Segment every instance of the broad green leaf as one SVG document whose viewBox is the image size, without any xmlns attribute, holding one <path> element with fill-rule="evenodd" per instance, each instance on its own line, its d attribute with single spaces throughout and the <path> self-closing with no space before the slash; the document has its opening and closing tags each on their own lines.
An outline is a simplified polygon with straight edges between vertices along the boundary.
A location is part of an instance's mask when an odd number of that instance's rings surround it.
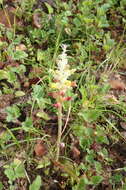
<svg viewBox="0 0 126 190">
<path fill-rule="evenodd" d="M 102 136 L 98 136 L 97 139 L 98 142 L 100 143 L 104 143 L 108 145 L 109 145 L 109 141 L 107 137 L 106 137 L 104 133 Z M 104 135 L 104 136 L 103 137 L 103 135 Z"/>
<path fill-rule="evenodd" d="M 19 74 L 20 75 L 25 72 L 26 72 L 26 67 L 24 65 L 20 65 L 17 67 L 12 67 L 11 70 L 13 72 L 15 72 Z"/>
<path fill-rule="evenodd" d="M 79 113 L 80 117 L 81 115 L 85 121 L 90 122 L 96 121 L 101 114 L 102 112 L 102 110 L 95 109 L 89 110 L 91 109 L 87 110 L 86 110 Z"/>
<path fill-rule="evenodd" d="M 25 121 L 25 122 L 22 123 L 22 127 L 24 131 L 28 132 L 29 131 L 33 131 L 34 129 L 32 119 L 29 117 L 27 117 Z"/>
<path fill-rule="evenodd" d="M 6 169 L 5 170 L 4 172 L 5 174 L 12 183 L 16 178 L 15 172 L 14 171 L 12 167 L 10 167 Z"/>
<path fill-rule="evenodd" d="M 17 178 L 25 177 L 25 170 L 24 165 L 21 160 L 17 159 L 14 159 L 13 165 L 14 163 L 14 169 L 16 177 Z"/>
<path fill-rule="evenodd" d="M 102 182 L 103 178 L 102 176 L 92 176 L 91 181 L 94 185 L 96 185 Z"/>
<path fill-rule="evenodd" d="M 96 161 L 95 160 L 95 164 L 94 162 L 96 170 L 98 173 L 102 171 L 102 167 L 100 162 Z"/>
<path fill-rule="evenodd" d="M 14 105 L 11 107 L 7 107 L 6 110 L 7 114 L 7 118 L 6 118 L 8 122 L 12 121 L 16 119 L 21 115 L 20 110 L 18 107 L 19 106 Z"/>
<path fill-rule="evenodd" d="M 48 13 L 51 14 L 53 13 L 53 9 L 50 4 L 49 4 L 45 2 L 45 4 L 48 10 Z"/>
<path fill-rule="evenodd" d="M 17 79 L 17 78 L 14 72 L 10 71 L 8 73 L 8 80 L 10 83 L 14 83 Z"/>
<path fill-rule="evenodd" d="M 85 159 L 86 159 L 87 162 L 92 163 L 94 162 L 94 155 L 92 154 L 88 155 L 87 155 Z"/>
<path fill-rule="evenodd" d="M 35 100 L 36 100 L 43 97 L 43 92 L 44 94 L 43 89 L 44 88 L 40 85 L 34 85 L 33 87 L 33 91 L 32 95 Z"/>
<path fill-rule="evenodd" d="M 0 70 L 0 80 L 4 79 L 8 79 L 8 72 L 3 70 Z"/>
<path fill-rule="evenodd" d="M 36 115 L 41 118 L 43 118 L 43 119 L 48 121 L 49 120 L 51 119 L 49 118 L 48 114 L 43 111 L 41 111 L 36 114 Z"/>
<path fill-rule="evenodd" d="M 3 190 L 4 187 L 1 181 L 0 183 L 0 190 Z"/>
<path fill-rule="evenodd" d="M 38 175 L 31 185 L 30 184 L 29 190 L 40 190 L 40 188 L 42 184 L 41 177 Z"/>
<path fill-rule="evenodd" d="M 12 59 L 17 60 L 26 59 L 24 58 L 28 57 L 28 54 L 26 52 L 19 50 L 18 50 L 14 52 L 12 56 Z"/>
<path fill-rule="evenodd" d="M 16 91 L 15 96 L 18 97 L 24 96 L 26 94 L 22 91 Z"/>
<path fill-rule="evenodd" d="M 77 124 L 79 125 L 74 125 L 73 127 L 73 131 L 76 136 L 80 136 L 79 137 L 84 135 L 85 131 L 84 127 L 85 126 L 81 125 Z"/>
<path fill-rule="evenodd" d="M 122 179 L 122 175 L 120 174 L 114 174 L 116 175 L 112 176 L 112 179 L 114 183 L 120 183 L 120 182 Z"/>
<path fill-rule="evenodd" d="M 78 183 L 78 188 L 76 189 L 81 190 L 86 190 L 86 186 L 84 178 L 81 178 L 79 184 Z"/>
<path fill-rule="evenodd" d="M 14 35 L 12 31 L 7 31 L 6 35 L 7 35 L 8 40 L 12 40 Z M 12 44 L 13 44 L 13 43 L 12 42 Z"/>
<path fill-rule="evenodd" d="M 37 61 L 41 61 L 45 60 L 45 54 L 42 50 L 38 49 L 37 54 Z"/>
</svg>

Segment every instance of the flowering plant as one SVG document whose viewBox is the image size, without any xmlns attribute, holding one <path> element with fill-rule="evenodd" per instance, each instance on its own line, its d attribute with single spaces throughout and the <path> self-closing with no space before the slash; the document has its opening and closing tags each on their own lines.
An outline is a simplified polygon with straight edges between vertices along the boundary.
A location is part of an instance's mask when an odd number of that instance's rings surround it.
<svg viewBox="0 0 126 190">
<path fill-rule="evenodd" d="M 66 95 L 67 91 L 71 89 L 72 89 L 73 86 L 75 86 L 75 82 L 71 82 L 69 79 L 69 78 L 75 71 L 75 69 L 70 69 L 69 65 L 68 64 L 67 49 L 67 45 L 64 45 L 63 43 L 62 47 L 63 51 L 59 56 L 57 62 L 57 69 L 53 71 L 53 74 L 54 82 L 50 83 L 52 84 L 50 85 L 53 90 L 52 94 L 51 92 L 52 97 L 56 99 L 56 104 L 54 104 L 55 108 L 56 106 L 58 110 L 58 131 L 57 148 L 57 152 L 56 159 L 58 162 L 60 151 L 60 145 L 62 130 L 62 112 L 63 102 L 71 100 L 71 97 L 67 96 Z"/>
<path fill-rule="evenodd" d="M 63 51 L 61 55 L 59 55 L 59 57 L 57 61 L 57 70 L 53 71 L 53 75 L 54 81 L 55 82 L 51 83 L 51 87 L 55 92 L 52 93 L 52 95 L 57 101 L 57 105 L 55 104 L 56 108 L 57 107 L 64 101 L 67 100 L 71 100 L 71 97 L 66 97 L 66 93 L 70 88 L 71 90 L 74 85 L 75 87 L 75 82 L 71 82 L 71 81 L 67 79 L 75 72 L 75 69 L 71 69 L 71 71 L 68 64 L 67 52 L 66 54 L 67 49 L 66 51 L 67 46 L 66 45 L 62 45 L 62 47 Z"/>
</svg>

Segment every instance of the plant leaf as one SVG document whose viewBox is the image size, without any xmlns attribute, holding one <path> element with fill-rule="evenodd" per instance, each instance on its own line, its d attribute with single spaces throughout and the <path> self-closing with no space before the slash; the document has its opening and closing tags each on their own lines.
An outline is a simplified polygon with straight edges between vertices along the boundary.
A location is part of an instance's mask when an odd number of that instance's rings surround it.
<svg viewBox="0 0 126 190">
<path fill-rule="evenodd" d="M 3 185 L 1 181 L 0 183 L 0 190 L 2 190 L 4 186 Z"/>
<path fill-rule="evenodd" d="M 38 175 L 31 185 L 30 184 L 29 190 L 40 190 L 40 188 L 42 184 L 41 177 Z"/>
</svg>

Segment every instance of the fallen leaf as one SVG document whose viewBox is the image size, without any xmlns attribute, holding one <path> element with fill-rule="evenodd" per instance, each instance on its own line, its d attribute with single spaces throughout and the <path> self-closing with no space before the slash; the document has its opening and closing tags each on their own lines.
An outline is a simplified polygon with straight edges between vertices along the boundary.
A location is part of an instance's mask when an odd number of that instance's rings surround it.
<svg viewBox="0 0 126 190">
<path fill-rule="evenodd" d="M 3 128 L 1 129 L 0 130 L 0 139 L 1 139 L 6 135 L 7 131 Z"/>
<path fill-rule="evenodd" d="M 71 148 L 72 155 L 74 159 L 78 159 L 80 155 L 80 151 L 74 146 Z"/>
<path fill-rule="evenodd" d="M 9 7 L 6 8 L 2 10 L 0 10 L 0 23 L 6 25 L 4 26 L 10 28 L 14 23 L 14 19 L 16 19 L 15 15 L 14 11 L 15 13 L 15 8 L 9 6 Z"/>
<path fill-rule="evenodd" d="M 26 89 L 27 88 L 30 86 L 30 83 L 27 81 L 25 81 L 23 85 Z"/>
<path fill-rule="evenodd" d="M 126 132 L 121 132 L 121 134 L 126 140 Z"/>
<path fill-rule="evenodd" d="M 6 109 L 0 109 L 0 119 L 2 122 L 5 118 L 6 120 L 7 114 L 5 110 Z"/>
<path fill-rule="evenodd" d="M 43 141 L 39 140 L 38 140 L 37 144 L 36 144 L 34 149 L 36 156 L 42 157 L 43 156 L 46 154 L 47 150 Z"/>
<path fill-rule="evenodd" d="M 27 50 L 26 46 L 23 44 L 18 44 L 20 45 L 16 46 L 16 51 L 19 51 L 17 50 L 22 51 L 23 51 Z"/>
<path fill-rule="evenodd" d="M 0 69 L 2 69 L 4 67 L 5 63 L 1 61 L 0 62 Z"/>
<path fill-rule="evenodd" d="M 112 89 L 119 90 L 124 90 L 126 87 L 123 81 L 118 80 L 114 79 L 112 80 L 110 80 L 109 83 Z"/>
<path fill-rule="evenodd" d="M 10 106 L 11 103 L 14 97 L 14 95 L 12 94 L 3 94 L 5 95 L 1 95 L 0 98 L 0 109 L 2 109 L 8 106 Z"/>
</svg>

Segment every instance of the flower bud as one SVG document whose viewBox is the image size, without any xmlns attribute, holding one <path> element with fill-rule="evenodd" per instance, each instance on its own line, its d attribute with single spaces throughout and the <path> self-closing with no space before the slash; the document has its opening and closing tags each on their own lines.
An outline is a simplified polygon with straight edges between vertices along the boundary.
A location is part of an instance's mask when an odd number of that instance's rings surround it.
<svg viewBox="0 0 126 190">
<path fill-rule="evenodd" d="M 64 101 L 68 101 L 72 100 L 72 97 L 68 96 L 69 97 L 65 97 L 64 100 Z"/>
<path fill-rule="evenodd" d="M 54 107 L 59 108 L 61 105 L 59 102 L 55 104 L 53 104 Z"/>
</svg>

